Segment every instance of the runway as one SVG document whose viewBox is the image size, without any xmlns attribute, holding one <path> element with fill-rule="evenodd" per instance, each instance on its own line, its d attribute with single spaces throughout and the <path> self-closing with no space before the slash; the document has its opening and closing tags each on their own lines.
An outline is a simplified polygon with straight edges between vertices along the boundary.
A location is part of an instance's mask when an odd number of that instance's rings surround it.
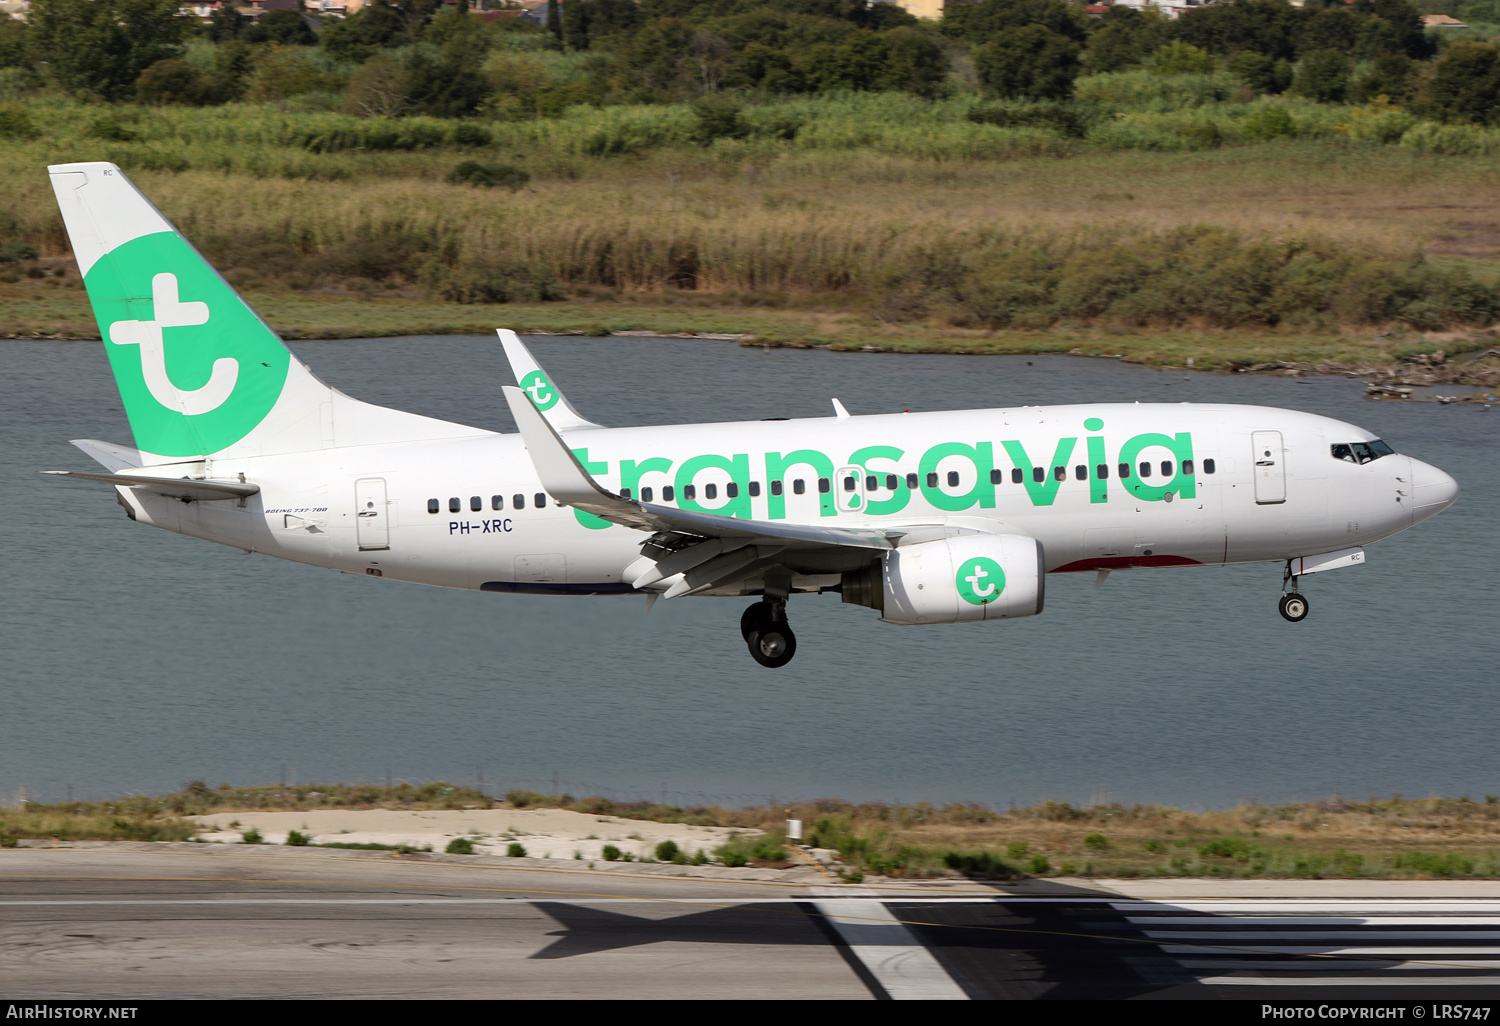
<svg viewBox="0 0 1500 1026">
<path fill-rule="evenodd" d="M 199 854 L 64 848 L 0 851 L 0 991 L 9 999 L 305 998 L 1138 999 L 1186 997 L 1239 999 L 1422 998 L 1492 1000 L 1500 996 L 1500 898 L 1468 897 L 1457 883 L 1446 896 L 1383 898 L 1381 881 L 1366 882 L 1364 897 L 1148 898 L 1061 883 L 1052 894 L 1007 893 L 977 884 L 889 888 L 787 884 L 488 866 L 337 855 L 322 851 Z M 1306 892 L 1312 884 L 1294 881 L 1285 890 Z"/>
</svg>

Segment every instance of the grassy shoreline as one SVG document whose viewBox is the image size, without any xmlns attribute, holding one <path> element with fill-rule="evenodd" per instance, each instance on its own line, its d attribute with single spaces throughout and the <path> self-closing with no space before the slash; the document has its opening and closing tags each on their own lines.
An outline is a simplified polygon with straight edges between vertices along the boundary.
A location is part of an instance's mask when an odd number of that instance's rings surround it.
<svg viewBox="0 0 1500 1026">
<path fill-rule="evenodd" d="M 363 338 L 459 334 L 489 335 L 498 327 L 511 327 L 523 333 L 589 335 L 635 334 L 733 339 L 744 345 L 928 354 L 1067 354 L 1116 357 L 1137 364 L 1225 371 L 1253 369 L 1289 373 L 1353 374 L 1368 379 L 1434 380 L 1434 367 L 1413 358 L 1441 350 L 1448 355 L 1481 353 L 1497 345 L 1497 331 L 1434 333 L 1401 332 L 1342 334 L 1205 330 L 1200 331 L 1010 330 L 987 331 L 926 324 L 891 324 L 871 317 L 865 311 L 812 303 L 785 308 L 743 306 L 728 298 L 699 295 L 680 303 L 647 294 L 627 301 L 578 300 L 530 304 L 457 304 L 398 294 L 365 297 L 352 293 L 246 289 L 246 299 L 288 340 Z M 83 290 L 67 286 L 68 278 L 0 283 L 0 339 L 100 339 Z M 1445 383 L 1494 384 L 1498 361 L 1446 364 L 1449 373 L 1435 377 Z"/>
<path fill-rule="evenodd" d="M 273 785 L 235 788 L 195 782 L 168 796 L 129 796 L 100 802 L 30 803 L 22 809 L 0 809 L 0 847 L 14 847 L 18 839 L 185 841 L 199 832 L 190 817 L 222 812 L 293 811 L 333 808 L 392 809 L 556 808 L 621 818 L 763 830 L 776 839 L 788 813 L 805 821 L 808 844 L 840 851 L 845 879 L 856 880 L 868 872 L 902 879 L 959 875 L 981 878 L 1061 877 L 1182 878 L 1500 879 L 1500 796 L 1346 801 L 1338 798 L 1273 806 L 1251 803 L 1227 810 L 1191 812 L 1165 806 L 1116 803 L 1081 805 L 1052 801 L 1001 811 L 974 804 L 956 805 L 857 803 L 825 799 L 772 807 L 674 806 L 512 790 L 502 802 L 472 789 L 439 782 L 416 785 Z"/>
</svg>

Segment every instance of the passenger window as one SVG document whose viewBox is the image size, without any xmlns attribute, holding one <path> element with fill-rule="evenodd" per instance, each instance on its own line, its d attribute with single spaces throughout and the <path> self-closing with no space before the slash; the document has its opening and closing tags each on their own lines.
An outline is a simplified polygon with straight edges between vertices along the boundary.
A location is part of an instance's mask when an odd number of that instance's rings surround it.
<svg viewBox="0 0 1500 1026">
<path fill-rule="evenodd" d="M 830 492 L 831 488 L 831 483 L 830 479 L 820 477 L 818 480 L 818 489 L 820 494 L 826 494 Z"/>
<path fill-rule="evenodd" d="M 843 491 L 850 493 L 855 492 L 857 485 L 857 481 L 855 476 L 851 475 L 847 475 L 843 480 Z"/>
<path fill-rule="evenodd" d="M 1011 477 L 1012 483 L 1019 484 L 1023 483 L 1024 477 L 1023 471 L 1019 468 L 1013 468 L 1011 472 Z"/>
<path fill-rule="evenodd" d="M 804 494 L 806 489 L 804 479 L 793 479 L 793 490 L 794 494 Z"/>
<path fill-rule="evenodd" d="M 1001 484 L 1003 480 L 1003 472 L 998 469 L 992 469 L 990 472 L 990 483 L 993 485 Z"/>
<path fill-rule="evenodd" d="M 950 471 L 947 475 L 947 482 L 950 487 L 959 487 L 959 474 L 955 471 Z"/>
<path fill-rule="evenodd" d="M 481 496 L 475 495 L 470 498 L 470 510 L 476 512 L 481 511 L 483 507 L 483 502 Z"/>
<path fill-rule="evenodd" d="M 627 488 L 622 488 L 619 493 L 622 498 L 629 500 L 632 498 L 631 489 Z"/>
<path fill-rule="evenodd" d="M 1152 472 L 1151 464 L 1148 462 L 1142 461 L 1139 466 L 1139 476 L 1142 478 L 1148 478 L 1151 476 Z"/>
<path fill-rule="evenodd" d="M 1074 469 L 1076 481 L 1077 480 L 1083 481 L 1088 479 L 1088 468 L 1084 465 L 1077 465 Z"/>
<path fill-rule="evenodd" d="M 513 509 L 518 510 L 524 509 L 526 505 L 525 500 L 525 496 L 522 494 L 517 494 L 512 497 Z"/>
<path fill-rule="evenodd" d="M 897 475 L 891 474 L 886 476 L 886 487 L 890 490 L 894 491 L 898 487 L 899 481 Z"/>
<path fill-rule="evenodd" d="M 648 486 L 642 488 L 640 493 L 642 502 L 652 502 L 654 498 L 654 489 Z"/>
<path fill-rule="evenodd" d="M 906 475 L 906 484 L 907 488 L 914 491 L 918 489 L 918 475 L 915 473 L 910 473 Z"/>
<path fill-rule="evenodd" d="M 750 497 L 758 497 L 761 493 L 761 487 L 759 481 L 753 481 L 749 483 L 748 489 Z"/>
<path fill-rule="evenodd" d="M 929 488 L 934 488 L 938 487 L 938 474 L 935 472 L 929 472 L 926 477 L 926 486 Z"/>
<path fill-rule="evenodd" d="M 533 495 L 535 508 L 542 509 L 546 508 L 547 498 L 545 493 L 538 492 Z"/>
<path fill-rule="evenodd" d="M 1054 469 L 1054 476 L 1056 481 L 1064 481 L 1067 475 L 1066 468 L 1061 466 L 1056 466 Z"/>
<path fill-rule="evenodd" d="M 739 491 L 739 485 L 735 482 L 730 482 L 726 484 L 726 497 L 733 499 L 738 497 Z"/>
<path fill-rule="evenodd" d="M 692 484 L 684 485 L 683 492 L 683 498 L 688 501 L 695 500 L 696 496 L 696 487 Z"/>
<path fill-rule="evenodd" d="M 1184 460 L 1182 464 L 1182 473 L 1186 476 L 1193 476 L 1194 472 L 1194 461 L 1190 459 L 1188 460 Z"/>
<path fill-rule="evenodd" d="M 435 498 L 428 499 L 427 507 L 429 514 L 436 514 L 440 512 L 440 504 L 439 500 Z"/>
<path fill-rule="evenodd" d="M 459 497 L 450 497 L 449 504 L 449 510 L 453 513 L 458 513 L 461 509 L 461 501 Z"/>
<path fill-rule="evenodd" d="M 1033 467 L 1033 482 L 1040 483 L 1044 482 L 1046 475 L 1045 467 Z"/>
<path fill-rule="evenodd" d="M 705 486 L 704 492 L 707 499 L 715 499 L 717 496 L 717 488 L 716 484 L 710 483 Z M 690 488 L 694 486 L 687 486 Z"/>
<path fill-rule="evenodd" d="M 775 480 L 770 483 L 771 494 L 775 496 L 781 496 L 783 493 L 783 482 L 780 480 Z"/>
<path fill-rule="evenodd" d="M 866 487 L 867 491 L 873 491 L 879 489 L 879 479 L 877 475 L 869 474 L 866 478 Z"/>
<path fill-rule="evenodd" d="M 1109 468 L 1107 464 L 1098 464 L 1095 469 L 1096 477 L 1101 480 L 1109 479 Z"/>
<path fill-rule="evenodd" d="M 1215 473 L 1216 469 L 1216 461 L 1212 458 L 1203 459 L 1203 472 L 1206 474 L 1211 475 Z"/>
<path fill-rule="evenodd" d="M 1174 476 L 1174 463 L 1171 461 L 1161 461 L 1161 470 L 1162 476 L 1167 477 Z"/>
<path fill-rule="evenodd" d="M 1130 471 L 1130 465 L 1127 463 L 1120 463 L 1118 466 L 1118 474 L 1120 479 L 1127 479 L 1131 476 Z"/>
<path fill-rule="evenodd" d="M 662 492 L 663 501 L 669 502 L 674 501 L 675 493 L 674 486 L 669 485 L 663 487 Z"/>
<path fill-rule="evenodd" d="M 491 502 L 492 509 L 498 511 L 504 509 L 504 496 L 496 494 L 498 495 L 492 495 Z"/>
</svg>

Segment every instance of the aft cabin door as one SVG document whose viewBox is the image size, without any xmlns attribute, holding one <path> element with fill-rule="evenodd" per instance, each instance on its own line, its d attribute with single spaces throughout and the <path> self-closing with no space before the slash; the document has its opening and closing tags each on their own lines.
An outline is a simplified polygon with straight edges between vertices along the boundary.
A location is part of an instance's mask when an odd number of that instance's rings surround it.
<svg viewBox="0 0 1500 1026">
<path fill-rule="evenodd" d="M 1257 431 L 1252 434 L 1256 503 L 1261 504 L 1278 504 L 1286 501 L 1285 453 L 1280 431 Z"/>
<path fill-rule="evenodd" d="M 360 551 L 375 550 L 389 549 L 389 533 L 387 491 L 385 479 L 367 478 L 356 481 L 356 519 L 358 547 Z"/>
</svg>

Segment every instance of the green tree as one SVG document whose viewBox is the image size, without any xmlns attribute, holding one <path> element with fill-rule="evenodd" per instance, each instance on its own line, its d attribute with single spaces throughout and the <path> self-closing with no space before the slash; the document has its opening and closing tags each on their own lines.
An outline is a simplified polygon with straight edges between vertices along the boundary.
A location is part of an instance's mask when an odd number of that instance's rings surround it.
<svg viewBox="0 0 1500 1026">
<path fill-rule="evenodd" d="M 1094 73 L 1111 72 L 1139 64 L 1166 43 L 1170 29 L 1170 22 L 1153 9 L 1144 14 L 1134 9 L 1121 6 L 1109 7 L 1101 20 L 1099 29 L 1090 36 L 1084 59 L 1089 70 Z"/>
<path fill-rule="evenodd" d="M 1293 81 L 1293 90 L 1300 95 L 1318 102 L 1336 103 L 1345 100 L 1352 68 L 1349 58 L 1341 52 L 1333 50 L 1320 50 L 1307 53 L 1297 67 Z"/>
<path fill-rule="evenodd" d="M 131 97 L 141 73 L 157 61 L 181 55 L 181 43 L 192 24 L 192 17 L 180 15 L 178 0 L 33 0 L 28 19 L 28 33 L 37 58 L 46 64 L 47 74 L 62 87 L 74 93 L 95 95 L 108 100 L 119 100 Z"/>
<path fill-rule="evenodd" d="M 980 43 L 990 42 L 1002 31 L 1036 25 L 1081 45 L 1088 37 L 1087 19 L 1079 9 L 1059 0 L 980 0 L 976 3 L 950 3 L 945 7 L 942 29 L 944 33 Z"/>
<path fill-rule="evenodd" d="M 307 19 L 299 10 L 280 9 L 265 11 L 244 34 L 245 41 L 253 43 L 272 42 L 284 45 L 314 46 L 318 40 Z"/>
<path fill-rule="evenodd" d="M 142 103 L 160 105 L 172 104 L 201 105 L 208 90 L 205 78 L 192 64 L 177 58 L 169 58 L 153 64 L 142 72 L 137 81 L 135 93 L 136 99 Z"/>
<path fill-rule="evenodd" d="M 1500 125 L 1500 50 L 1494 42 L 1453 42 L 1438 61 L 1421 95 L 1418 108 L 1423 115 L 1444 121 Z"/>
<path fill-rule="evenodd" d="M 987 90 L 1001 96 L 1040 99 L 1067 99 L 1072 97 L 1074 82 L 1080 71 L 1080 46 L 1068 37 L 1052 32 L 1039 24 L 1003 30 L 992 41 L 974 52 L 975 69 L 981 82 Z"/>
<path fill-rule="evenodd" d="M 1411 100 L 1415 95 L 1417 73 L 1420 67 L 1419 63 L 1399 53 L 1386 53 L 1377 57 L 1368 70 L 1354 79 L 1350 89 L 1350 98 L 1357 103 L 1367 103 L 1383 95 L 1395 103 L 1402 104 Z"/>
<path fill-rule="evenodd" d="M 1296 56 L 1298 32 L 1306 17 L 1303 9 L 1293 7 L 1284 0 L 1225 0 L 1219 3 L 1193 8 L 1184 13 L 1173 25 L 1173 36 L 1213 54 L 1227 55 L 1247 50 L 1264 54 L 1275 60 L 1289 60 Z"/>
<path fill-rule="evenodd" d="M 368 4 L 353 16 L 326 25 L 319 37 L 320 46 L 338 59 L 363 63 L 379 49 L 400 46 L 410 41 L 405 20 L 399 10 L 384 3 Z"/>
<path fill-rule="evenodd" d="M 1160 48 L 1149 60 L 1150 71 L 1159 75 L 1192 74 L 1210 74 L 1214 69 L 1213 57 L 1206 51 L 1180 40 L 1175 40 Z"/>
<path fill-rule="evenodd" d="M 410 75 L 405 65 L 386 54 L 376 54 L 366 61 L 353 76 L 346 91 L 342 108 L 343 113 L 366 117 L 396 117 L 410 110 Z"/>
<path fill-rule="evenodd" d="M 233 3 L 224 2 L 211 15 L 204 32 L 211 41 L 221 43 L 243 37 L 249 19 L 239 14 Z"/>
<path fill-rule="evenodd" d="M 1251 51 L 1242 51 L 1229 58 L 1226 63 L 1228 70 L 1242 81 L 1249 89 L 1262 94 L 1273 94 L 1283 92 L 1290 83 L 1290 67 L 1284 62 L 1278 62 L 1265 55 Z"/>
<path fill-rule="evenodd" d="M 26 23 L 8 18 L 0 21 L 0 68 L 19 67 L 30 67 L 27 51 Z"/>
</svg>

